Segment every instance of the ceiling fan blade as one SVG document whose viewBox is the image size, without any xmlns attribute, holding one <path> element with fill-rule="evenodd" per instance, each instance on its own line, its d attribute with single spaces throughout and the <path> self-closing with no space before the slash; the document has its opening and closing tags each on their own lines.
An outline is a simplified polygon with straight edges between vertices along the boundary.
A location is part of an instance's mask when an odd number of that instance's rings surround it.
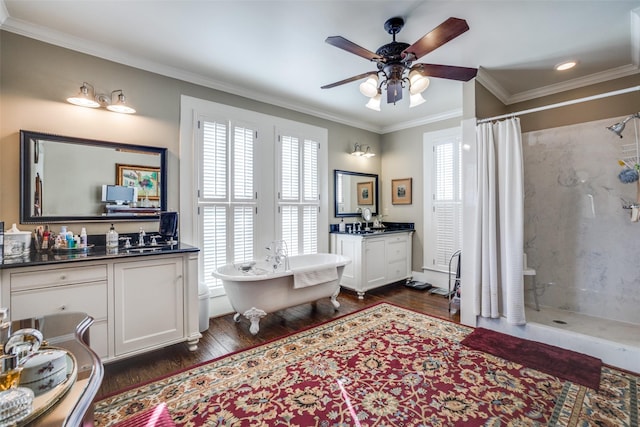
<svg viewBox="0 0 640 427">
<path fill-rule="evenodd" d="M 330 84 L 322 86 L 321 89 L 326 89 L 331 88 L 354 81 L 362 79 L 371 75 L 375 75 L 378 73 L 376 72 L 368 72 L 355 76 Z"/>
<path fill-rule="evenodd" d="M 469 81 L 477 75 L 477 69 L 475 68 L 464 67 L 433 64 L 427 64 L 421 63 L 411 66 L 411 71 L 416 70 L 425 76 L 455 80 L 464 81 Z"/>
<path fill-rule="evenodd" d="M 371 61 L 380 61 L 385 59 L 375 53 L 368 50 L 346 39 L 341 36 L 331 36 L 326 38 L 325 42 L 339 48 L 362 57 Z"/>
<path fill-rule="evenodd" d="M 402 52 L 403 57 L 411 55 L 410 61 L 414 61 L 434 50 L 470 29 L 466 21 L 467 20 L 451 17 L 410 46 Z"/>
</svg>

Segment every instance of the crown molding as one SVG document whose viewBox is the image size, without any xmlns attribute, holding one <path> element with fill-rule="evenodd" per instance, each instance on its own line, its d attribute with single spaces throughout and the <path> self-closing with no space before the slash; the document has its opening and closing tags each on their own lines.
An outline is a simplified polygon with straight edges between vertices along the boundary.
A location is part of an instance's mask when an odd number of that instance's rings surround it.
<svg viewBox="0 0 640 427">
<path fill-rule="evenodd" d="M 461 118 L 463 113 L 462 109 L 456 109 L 428 116 L 418 119 L 395 124 L 390 126 L 383 127 L 379 133 L 384 134 L 396 131 L 413 128 L 418 126 L 425 125 L 438 122 L 449 119 L 456 118 Z"/>
</svg>

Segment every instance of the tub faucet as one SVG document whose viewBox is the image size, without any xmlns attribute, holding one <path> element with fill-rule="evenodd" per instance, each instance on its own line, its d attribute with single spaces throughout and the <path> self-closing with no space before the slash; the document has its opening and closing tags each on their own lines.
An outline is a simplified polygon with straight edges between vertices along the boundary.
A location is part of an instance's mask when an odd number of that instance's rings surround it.
<svg viewBox="0 0 640 427">
<path fill-rule="evenodd" d="M 271 242 L 266 248 L 271 254 L 266 256 L 266 261 L 273 264 L 274 271 L 284 263 L 284 267 L 285 271 L 289 271 L 289 261 L 287 247 L 285 240 L 280 240 Z"/>
</svg>

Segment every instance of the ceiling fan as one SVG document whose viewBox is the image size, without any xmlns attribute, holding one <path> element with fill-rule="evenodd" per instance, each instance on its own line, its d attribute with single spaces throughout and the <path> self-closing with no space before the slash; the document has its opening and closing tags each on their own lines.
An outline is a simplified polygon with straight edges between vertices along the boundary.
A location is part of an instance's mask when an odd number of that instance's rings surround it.
<svg viewBox="0 0 640 427">
<path fill-rule="evenodd" d="M 377 97 L 379 102 L 382 89 L 386 86 L 387 103 L 395 103 L 402 99 L 402 89 L 408 84 L 412 96 L 425 90 L 429 83 L 428 77 L 433 77 L 463 81 L 468 81 L 476 76 L 477 72 L 476 68 L 421 63 L 412 65 L 413 62 L 469 30 L 467 22 L 463 19 L 451 17 L 411 45 L 396 41 L 396 36 L 404 26 L 404 19 L 400 17 L 394 17 L 387 20 L 384 25 L 385 30 L 393 36 L 393 41 L 378 48 L 375 53 L 368 50 L 340 36 L 328 36 L 325 42 L 376 63 L 378 70 L 364 73 L 330 84 L 321 87 L 323 90 L 368 77 L 366 81 L 360 85 L 360 92 L 372 98 Z"/>
</svg>

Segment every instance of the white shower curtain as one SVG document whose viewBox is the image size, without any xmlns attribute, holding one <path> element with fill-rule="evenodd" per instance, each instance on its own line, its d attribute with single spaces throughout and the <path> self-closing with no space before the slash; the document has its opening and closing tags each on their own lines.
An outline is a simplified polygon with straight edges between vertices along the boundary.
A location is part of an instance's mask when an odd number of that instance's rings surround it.
<svg viewBox="0 0 640 427">
<path fill-rule="evenodd" d="M 477 208 L 474 227 L 475 254 L 472 261 L 475 314 L 485 317 L 496 318 L 504 315 L 510 324 L 525 324 L 524 303 L 523 256 L 523 208 L 524 202 L 523 179 L 522 142 L 519 118 L 512 118 L 500 122 L 479 124 L 476 129 L 477 151 Z"/>
</svg>

